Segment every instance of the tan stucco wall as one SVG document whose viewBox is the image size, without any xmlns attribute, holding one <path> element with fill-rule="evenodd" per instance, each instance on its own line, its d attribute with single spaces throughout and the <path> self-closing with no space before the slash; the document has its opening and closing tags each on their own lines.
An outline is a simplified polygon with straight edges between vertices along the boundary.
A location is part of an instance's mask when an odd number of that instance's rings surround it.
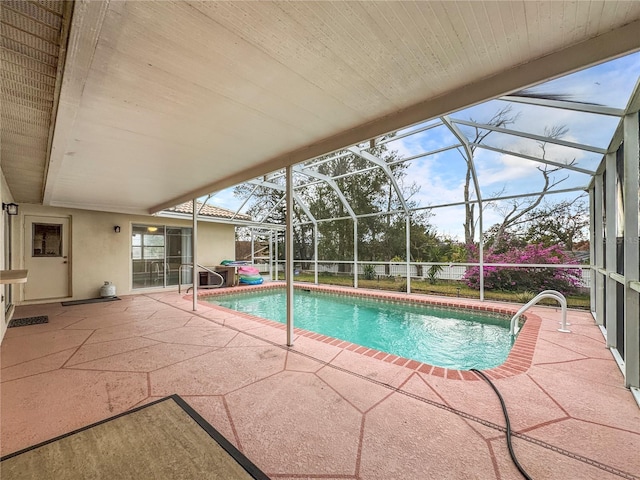
<svg viewBox="0 0 640 480">
<path fill-rule="evenodd" d="M 148 216 L 143 216 L 50 207 L 22 204 L 16 220 L 14 234 L 14 246 L 15 260 L 20 264 L 15 268 L 21 268 L 24 264 L 25 254 L 24 237 L 25 215 L 69 217 L 70 223 L 71 239 L 69 257 L 71 268 L 71 299 L 85 299 L 99 296 L 99 290 L 105 281 L 111 281 L 116 287 L 118 295 L 126 295 L 150 290 L 131 289 L 131 233 L 133 224 L 165 225 L 191 227 L 192 221 Z M 205 265 L 217 265 L 223 259 L 233 259 L 235 254 L 235 231 L 233 225 L 205 222 L 198 222 L 198 263 Z M 23 291 L 21 288 L 15 303 L 25 303 Z M 118 224 L 121 228 L 121 233 L 115 233 L 114 228 Z M 177 285 L 166 289 L 177 289 Z"/>
</svg>

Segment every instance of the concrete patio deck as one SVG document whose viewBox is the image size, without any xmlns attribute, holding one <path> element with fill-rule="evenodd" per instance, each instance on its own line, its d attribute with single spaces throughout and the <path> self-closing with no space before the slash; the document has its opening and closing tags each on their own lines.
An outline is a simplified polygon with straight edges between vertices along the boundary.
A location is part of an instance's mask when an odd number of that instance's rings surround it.
<svg viewBox="0 0 640 480">
<path fill-rule="evenodd" d="M 59 303 L 18 307 L 14 318 L 48 314 L 50 323 L 9 329 L 1 346 L 1 450 L 2 456 L 176 392 L 268 475 L 278 479 L 501 479 L 522 478 L 508 456 L 499 401 L 488 385 L 469 374 L 462 375 L 356 349 L 350 345 L 298 331 L 294 348 L 285 347 L 285 332 L 279 324 L 257 320 L 208 304 L 193 313 L 191 300 L 174 292 L 122 297 L 121 301 L 65 307 Z M 509 367 L 491 374 L 506 401 L 515 433 L 514 448 L 520 462 L 534 479 L 607 479 L 640 478 L 640 411 L 630 392 L 624 388 L 621 374 L 589 312 L 570 311 L 571 334 L 557 333 L 559 314 L 554 308 L 537 307 L 530 311 L 541 319 L 534 333 L 523 339 Z M 479 306 L 479 302 L 455 299 L 454 303 Z M 503 304 L 484 302 L 483 306 L 504 308 Z"/>
</svg>

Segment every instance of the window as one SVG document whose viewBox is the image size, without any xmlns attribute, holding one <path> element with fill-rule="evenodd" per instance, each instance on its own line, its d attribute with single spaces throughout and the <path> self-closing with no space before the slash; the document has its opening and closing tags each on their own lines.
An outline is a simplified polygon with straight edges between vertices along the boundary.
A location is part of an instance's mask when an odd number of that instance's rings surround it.
<svg viewBox="0 0 640 480">
<path fill-rule="evenodd" d="M 32 242 L 32 257 L 62 257 L 62 225 L 58 224 L 53 224 L 33 223 Z"/>
</svg>

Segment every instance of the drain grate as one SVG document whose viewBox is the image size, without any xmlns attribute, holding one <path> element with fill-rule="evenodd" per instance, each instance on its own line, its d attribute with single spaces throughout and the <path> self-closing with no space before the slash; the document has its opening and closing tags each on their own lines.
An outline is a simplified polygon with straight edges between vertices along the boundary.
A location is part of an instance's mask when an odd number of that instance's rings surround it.
<svg viewBox="0 0 640 480">
<path fill-rule="evenodd" d="M 48 323 L 48 316 L 39 316 L 23 318 L 16 319 L 12 319 L 8 325 L 7 329 L 8 328 L 24 326 Z"/>
</svg>

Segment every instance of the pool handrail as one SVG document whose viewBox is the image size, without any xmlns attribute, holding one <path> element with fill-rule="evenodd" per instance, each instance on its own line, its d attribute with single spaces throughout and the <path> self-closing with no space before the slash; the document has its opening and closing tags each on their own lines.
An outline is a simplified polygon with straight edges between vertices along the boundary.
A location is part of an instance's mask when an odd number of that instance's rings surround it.
<svg viewBox="0 0 640 480">
<path fill-rule="evenodd" d="M 220 282 L 219 284 L 204 286 L 200 286 L 200 288 L 219 288 L 225 285 L 225 281 L 224 277 L 217 272 L 209 268 L 199 264 L 197 264 L 197 267 L 210 273 L 218 277 Z M 189 268 L 193 268 L 193 264 L 181 264 L 178 271 L 179 275 L 178 290 L 181 294 L 182 278 L 182 268 L 185 267 Z M 192 286 L 187 289 L 186 293 L 189 293 L 189 290 L 194 287 Z"/>
<path fill-rule="evenodd" d="M 571 333 L 567 328 L 567 323 L 566 319 L 567 313 L 567 304 L 565 296 L 556 290 L 546 290 L 541 292 L 526 304 L 518 310 L 516 314 L 512 318 L 510 324 L 510 335 L 513 336 L 517 333 L 516 330 L 517 321 L 524 312 L 544 298 L 551 298 L 556 300 L 560 303 L 562 310 L 562 316 L 561 327 L 557 330 L 564 333 Z"/>
</svg>

